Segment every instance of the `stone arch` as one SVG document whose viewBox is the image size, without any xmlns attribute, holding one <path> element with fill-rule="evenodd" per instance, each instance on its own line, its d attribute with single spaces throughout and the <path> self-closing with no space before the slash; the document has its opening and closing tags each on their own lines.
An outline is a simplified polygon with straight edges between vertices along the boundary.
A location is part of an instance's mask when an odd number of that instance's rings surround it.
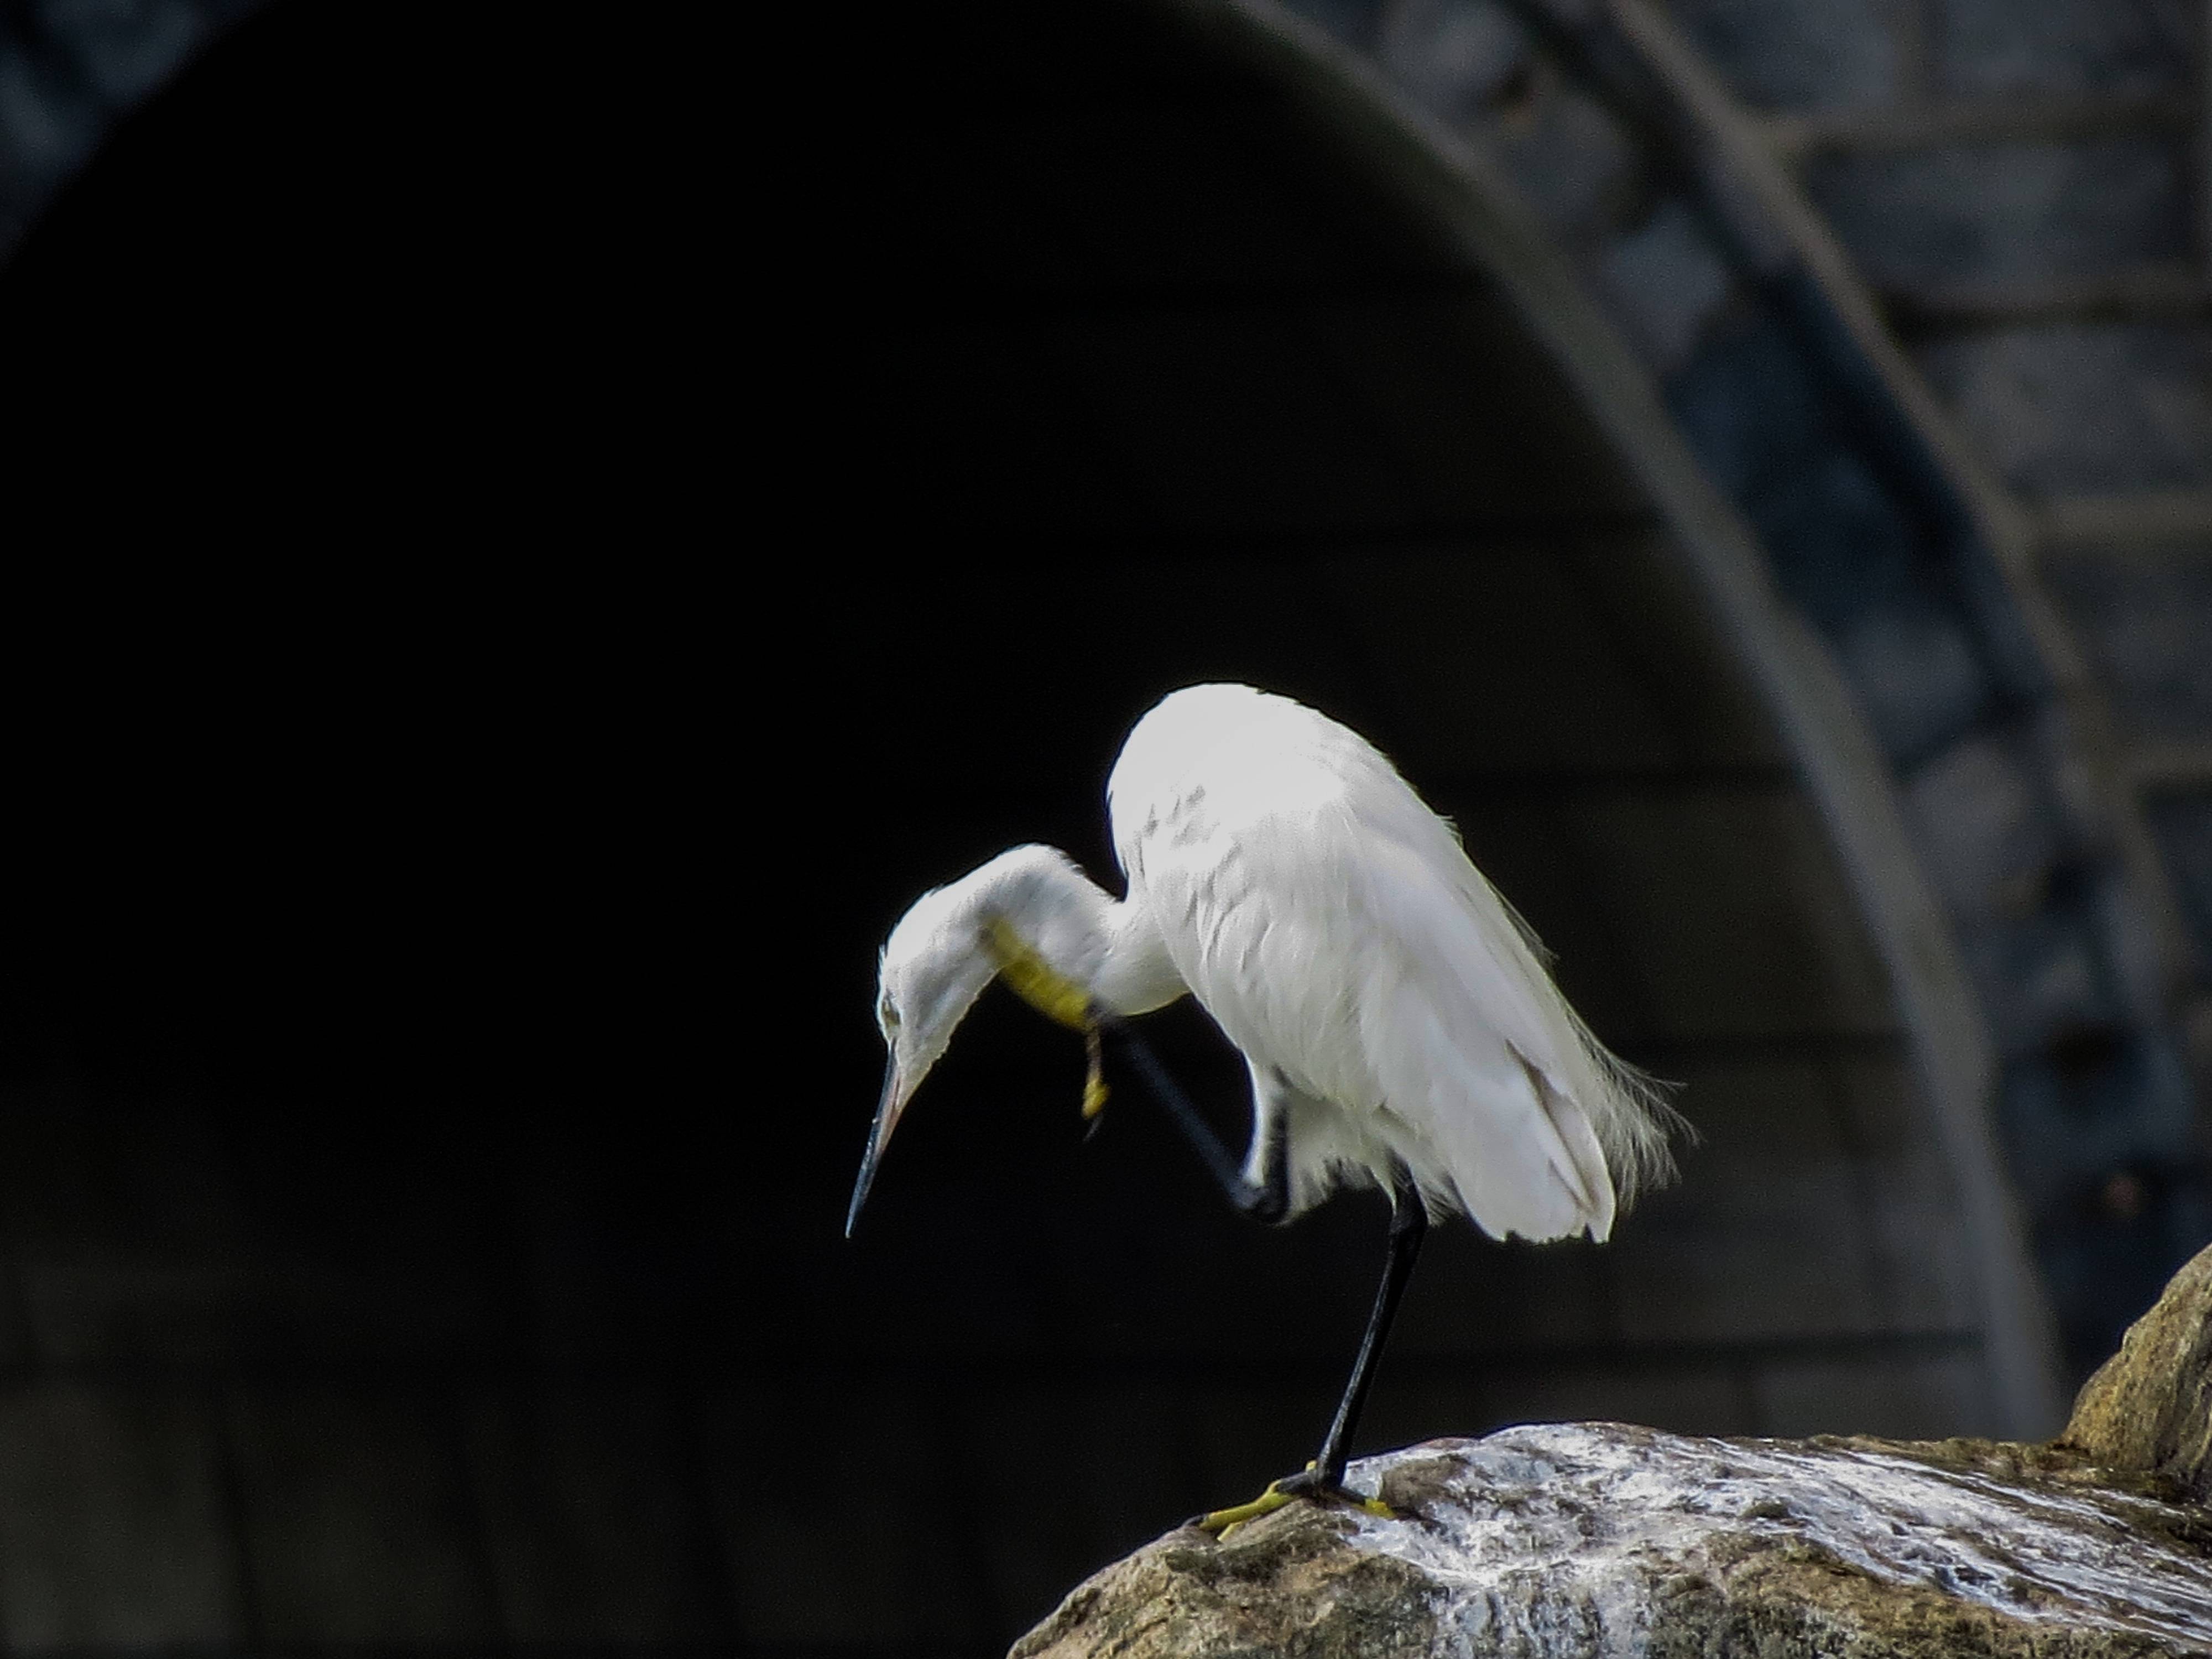
<svg viewBox="0 0 2212 1659">
<path fill-rule="evenodd" d="M 1255 27 L 1297 44 L 1316 64 L 1364 82 L 1376 106 L 1393 111 L 1401 165 L 1434 169 L 1438 195 L 1456 194 L 1455 219 L 1492 270 L 1510 273 L 1514 299 L 1561 359 L 1652 494 L 1777 714 L 1820 804 L 1911 1024 L 1917 1058 L 1971 1214 L 1984 1311 L 2011 1432 L 2027 1434 L 2056 1419 L 2051 1329 L 1991 1128 L 1996 1063 L 1990 1040 L 1875 736 L 1790 603 L 1804 598 L 1776 581 L 1759 532 L 1708 479 L 1692 437 L 1684 443 L 1631 354 L 1504 181 L 1436 127 L 1405 112 L 1362 66 L 1335 61 L 1319 39 L 1260 7 L 1243 15 Z M 1715 222 L 1708 229 L 1725 252 L 1742 229 Z M 1724 304 L 1723 295 L 1706 293 L 1705 306 Z"/>
<path fill-rule="evenodd" d="M 1331 1388 L 1368 1275 L 1374 1217 L 1350 1203 L 1279 1238 L 1224 1226 L 1175 1152 L 1132 1113 L 1078 1162 L 1056 1096 L 1068 1055 L 1004 1006 L 986 1007 L 888 1170 L 879 1227 L 830 1267 L 823 1217 L 837 1215 L 873 1073 L 864 1021 L 867 948 L 913 889 L 1014 839 L 1051 837 L 1102 865 L 1096 786 L 1122 725 L 1173 678 L 1269 677 L 1376 732 L 1561 949 L 1567 979 L 1613 1041 L 1690 1085 L 1706 1161 L 1604 1253 L 1494 1249 L 1462 1234 L 1441 1243 L 1374 1408 L 1376 1438 L 1476 1429 L 1514 1416 L 1617 1414 L 1710 1430 L 2044 1428 L 2056 1393 L 1984 1114 L 1993 1042 L 1885 770 L 1890 763 L 1768 566 L 1771 527 L 1711 485 L 1567 236 L 1348 55 L 1273 11 L 1191 5 L 1144 11 L 941 13 L 887 25 L 912 76 L 844 182 L 890 198 L 866 246 L 878 314 L 839 374 L 855 397 L 834 439 L 860 459 L 824 496 L 783 622 L 821 670 L 773 686 L 775 709 L 852 759 L 784 847 L 792 870 L 835 857 L 836 889 L 769 896 L 757 930 L 788 951 L 776 1036 L 820 1058 L 817 1118 L 793 1117 L 767 1176 L 687 1168 L 727 1213 L 684 1329 L 651 1333 L 673 1230 L 636 1241 L 589 1294 L 568 1282 L 598 1169 L 587 1156 L 539 1147 L 531 1319 L 661 1412 L 634 1439 L 665 1438 L 731 1534 L 734 1595 L 756 1638 L 975 1650 L 1024 1623 L 1087 1565 L 1227 1489 L 1277 1473 Z M 878 1608 L 823 1608 L 796 1585 L 818 1560 L 756 1493 L 830 1486 L 871 1495 L 836 1559 L 896 1589 Z M 426 1466 L 461 1457 L 460 1488 L 536 1433 L 567 1449 L 544 1467 L 592 1514 L 594 1408 L 450 1446 L 391 1412 L 376 1420 Z M 197 1363 L 253 1393 L 271 1362 L 245 1317 Z M 577 1378 L 535 1347 L 499 1359 L 564 1401 Z M 1054 149 L 1070 110 L 1116 120 L 1111 144 Z M 1662 207 L 1639 258 L 1698 265 Z M 1234 1096 L 1202 1029 L 1184 1028 L 1181 1061 Z M 971 1534 L 945 1519 L 952 1483 L 984 1494 Z M 956 549 L 884 580 L 872 551 Z M 39 1293 L 67 1306 L 70 1268 L 46 1261 Z M 346 1421 L 354 1378 L 319 1376 Z M 1042 1481 L 1092 1494 L 1040 1505 Z M 128 1279 L 130 1240 L 100 1270 Z"/>
<path fill-rule="evenodd" d="M 1945 9 L 1943 49 L 1873 18 L 1782 6 L 1751 25 L 1723 6 L 1425 3 L 1315 11 L 1445 131 L 1502 167 L 1656 383 L 1697 459 L 1754 531 L 1780 590 L 1822 637 L 1872 730 L 1993 1043 L 1983 1085 L 2060 1306 L 2073 1370 L 2093 1365 L 2206 1225 L 2193 1069 L 2201 1074 L 2205 944 L 2185 929 L 2175 882 L 2201 883 L 2202 853 L 2185 826 L 2202 791 L 2204 697 L 2188 690 L 2204 501 L 2170 483 L 2212 464 L 2212 440 L 2171 434 L 2130 490 L 2070 500 L 2063 457 L 2039 474 L 2002 433 L 1929 384 L 2042 343 L 2024 325 L 2187 315 L 2192 234 L 2176 136 L 2194 108 L 2185 27 L 2161 49 L 2152 19 L 2050 7 L 2037 33 L 2027 14 Z M 1983 257 L 1915 247 L 1972 245 L 1974 191 L 1999 203 L 2023 167 L 2086 180 L 2102 164 L 2131 217 L 2100 233 L 2112 253 L 2052 252 L 2077 206 L 1988 229 Z M 2188 409 L 2183 333 L 2165 371 L 2040 372 L 2126 431 L 2128 397 Z M 2112 641 L 2155 611 L 2157 639 L 2134 664 Z M 1897 331 L 1917 319 L 1952 331 L 1916 355 Z M 2039 89 L 2036 52 L 2066 65 L 2063 91 Z M 2119 1226 L 2086 1220 L 2106 1189 L 2129 1212 Z M 1941 70 L 1889 62 L 1938 52 Z"/>
</svg>

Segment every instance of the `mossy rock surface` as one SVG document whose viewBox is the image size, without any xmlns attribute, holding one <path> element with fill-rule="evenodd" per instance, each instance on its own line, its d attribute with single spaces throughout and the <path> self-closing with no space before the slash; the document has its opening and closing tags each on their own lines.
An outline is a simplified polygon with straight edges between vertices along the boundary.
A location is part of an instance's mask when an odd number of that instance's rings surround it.
<svg viewBox="0 0 2212 1659">
<path fill-rule="evenodd" d="M 1297 1504 L 1218 1540 L 1185 1528 L 1171 1534 L 1091 1580 L 1014 1650 L 1019 1659 L 1214 1659 L 1275 1654 L 1315 1659 L 1638 1655 L 1663 1659 L 1745 1655 L 1762 1659 L 2065 1659 L 2212 1654 L 2212 1520 L 2156 1477 L 2118 1478 L 2069 1449 L 1972 1441 L 1726 1440 L 1675 1436 L 1626 1425 L 1522 1426 L 1476 1441 L 1433 1443 L 1355 1465 L 1352 1480 L 1402 1511 L 1396 1520 Z"/>
<path fill-rule="evenodd" d="M 2155 1306 L 2128 1330 L 2120 1350 L 2083 1386 L 2061 1443 L 2100 1466 L 2147 1473 L 2169 1480 L 2199 1502 L 2212 1501 L 2212 1247 L 2207 1247 L 2178 1273 Z"/>
<path fill-rule="evenodd" d="M 1180 1529 L 1091 1579 L 1014 1650 L 1016 1659 L 2129 1659 L 2212 1653 L 2212 1248 L 2187 1265 L 2082 1391 L 2065 1435 L 2047 1446 L 1964 1439 L 1905 1443 L 1829 1436 L 1802 1441 L 1696 1438 L 1609 1423 L 1522 1426 L 1474 1441 L 1436 1442 L 1354 1465 L 1352 1483 L 1398 1510 L 1396 1519 L 1297 1503 L 1219 1540 Z"/>
</svg>

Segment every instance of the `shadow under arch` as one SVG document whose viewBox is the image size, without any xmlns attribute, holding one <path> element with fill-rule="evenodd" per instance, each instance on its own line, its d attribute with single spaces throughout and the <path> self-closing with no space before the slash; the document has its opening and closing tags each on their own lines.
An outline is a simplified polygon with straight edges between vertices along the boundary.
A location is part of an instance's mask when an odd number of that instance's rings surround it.
<svg viewBox="0 0 2212 1659">
<path fill-rule="evenodd" d="M 1007 1637 L 1105 1557 L 1301 1458 L 1341 1374 L 1379 1251 L 1379 1209 L 1350 1200 L 1279 1236 L 1238 1228 L 1131 1090 L 1091 1146 L 1079 1142 L 1079 1053 L 1001 996 L 986 1000 L 902 1130 L 856 1243 L 835 1237 L 879 1069 L 868 1022 L 874 944 L 913 893 L 1018 840 L 1054 840 L 1107 875 L 1100 785 L 1122 731 L 1173 684 L 1236 676 L 1297 694 L 1373 733 L 1559 951 L 1565 982 L 1609 1041 L 1687 1086 L 1707 1146 L 1606 1250 L 1495 1247 L 1455 1228 L 1424 1267 L 1370 1411 L 1369 1444 L 1546 1416 L 1616 1415 L 1710 1432 L 2043 1428 L 2048 1360 L 1963 1117 L 1979 1051 L 1887 847 L 1817 662 L 1763 606 L 1741 538 L 1510 203 L 1314 36 L 1255 11 L 1104 7 L 945 9 L 887 19 L 855 75 L 856 142 L 808 156 L 821 199 L 758 234 L 802 273 L 761 307 L 740 283 L 689 287 L 657 321 L 678 345 L 734 314 L 747 347 L 699 420 L 673 416 L 692 358 L 630 380 L 568 380 L 546 421 L 536 369 L 497 401 L 618 502 L 653 498 L 651 521 L 575 514 L 544 472 L 453 457 L 396 495 L 410 524 L 457 486 L 529 575 L 423 532 L 472 592 L 434 661 L 439 707 L 369 708 L 368 729 L 422 745 L 373 775 L 432 849 L 358 905 L 398 897 L 410 937 L 331 982 L 337 951 L 301 928 L 242 985 L 289 1012 L 403 960 L 460 1014 L 432 1046 L 404 1000 L 283 1044 L 278 1082 L 310 1085 L 343 1054 L 403 1041 L 426 1109 L 326 1128 L 280 1087 L 251 1110 L 222 1106 L 267 1008 L 203 961 L 72 994 L 135 1030 L 201 975 L 195 1087 L 231 1120 L 209 1188 L 240 1195 L 218 1237 L 59 1232 L 40 1294 L 68 1306 L 71 1250 L 145 1291 L 141 1318 L 82 1339 L 147 1389 L 225 1386 L 249 1518 L 306 1468 L 335 1514 L 380 1501 L 359 1457 L 323 1481 L 320 1446 L 368 1445 L 473 1497 L 408 1519 L 459 1590 L 420 1616 L 423 1647 L 609 1639 L 617 1607 L 673 1644 L 726 1635 L 836 1650 L 970 1652 Z M 334 678 L 392 684 L 391 653 L 456 610 L 446 580 L 371 607 L 383 635 L 245 689 L 221 711 L 330 708 Z M 234 1520 L 231 1547 L 297 1622 L 265 1639 L 352 1639 L 312 1559 Z M 247 920 L 333 891 L 349 855 L 388 849 L 384 817 L 265 882 L 247 856 L 218 866 Z M 1234 1122 L 1237 1070 L 1187 1008 L 1161 1045 Z M 213 1307 L 162 1322 L 179 1264 L 220 1263 Z M 457 927 L 460 902 L 495 879 L 527 928 Z M 331 736 L 248 726 L 240 775 Z M 169 803 L 277 797 L 268 779 L 211 791 L 184 768 Z M 829 1492 L 840 1522 L 799 1527 L 774 1494 Z M 660 291 L 652 250 L 595 327 Z M 524 1492 L 556 1492 L 569 1537 L 538 1539 Z M 779 340 L 799 347 L 804 374 L 763 366 Z M 446 856 L 457 800 L 471 856 Z"/>
</svg>

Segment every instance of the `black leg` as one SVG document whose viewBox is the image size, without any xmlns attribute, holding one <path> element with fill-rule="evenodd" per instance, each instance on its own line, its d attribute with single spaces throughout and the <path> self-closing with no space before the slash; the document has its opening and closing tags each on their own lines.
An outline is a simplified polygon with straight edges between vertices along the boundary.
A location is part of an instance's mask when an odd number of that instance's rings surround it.
<svg viewBox="0 0 2212 1659">
<path fill-rule="evenodd" d="M 1354 1367 L 1312 1472 L 1311 1486 L 1321 1491 L 1339 1491 L 1348 1457 L 1349 1443 L 1371 1384 L 1374 1370 L 1405 1286 L 1409 1279 L 1428 1226 L 1421 1198 L 1406 1184 L 1392 1190 L 1393 1210 L 1386 1266 Z M 1306 1483 L 1295 1480 L 1281 1483 L 1286 1492 Z"/>
<path fill-rule="evenodd" d="M 1268 1145 L 1264 1182 L 1248 1182 L 1239 1164 L 1214 1130 L 1126 1021 L 1112 1015 L 1094 1015 L 1101 1036 L 1123 1052 L 1188 1140 L 1213 1178 L 1241 1213 L 1271 1224 L 1285 1219 L 1290 1206 L 1286 1135 L 1279 1132 Z"/>
</svg>

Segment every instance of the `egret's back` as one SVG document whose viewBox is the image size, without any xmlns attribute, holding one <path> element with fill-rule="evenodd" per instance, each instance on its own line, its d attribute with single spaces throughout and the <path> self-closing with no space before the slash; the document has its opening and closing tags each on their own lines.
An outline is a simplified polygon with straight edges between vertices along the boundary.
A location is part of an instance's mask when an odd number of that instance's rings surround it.
<svg viewBox="0 0 2212 1659">
<path fill-rule="evenodd" d="M 1147 906 L 1181 976 L 1237 1047 L 1296 1091 L 1291 1148 L 1298 1203 L 1310 1203 L 1344 1174 L 1363 1170 L 1386 1182 L 1395 1164 L 1411 1172 L 1437 1207 L 1462 1209 L 1494 1237 L 1607 1236 L 1617 1206 L 1640 1182 L 1665 1174 L 1668 1111 L 1649 1083 L 1600 1046 L 1553 985 L 1533 937 L 1466 856 L 1455 836 L 1364 738 L 1292 701 L 1240 685 L 1202 685 L 1172 693 L 1133 728 L 1108 784 L 1115 841 L 1133 902 Z"/>
</svg>

